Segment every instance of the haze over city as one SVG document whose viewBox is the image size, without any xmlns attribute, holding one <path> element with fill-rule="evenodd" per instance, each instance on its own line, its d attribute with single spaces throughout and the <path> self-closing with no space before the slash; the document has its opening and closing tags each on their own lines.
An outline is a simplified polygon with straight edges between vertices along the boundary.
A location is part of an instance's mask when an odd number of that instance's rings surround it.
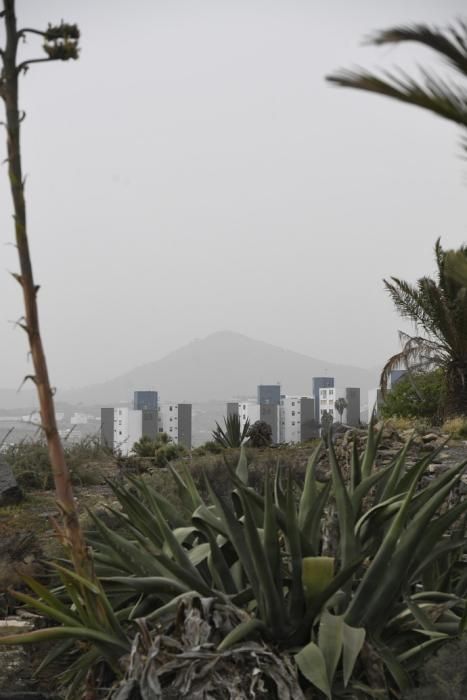
<svg viewBox="0 0 467 700">
<path fill-rule="evenodd" d="M 322 3 L 298 1 L 206 2 L 137 0 L 131 13 L 125 3 L 64 0 L 31 3 L 24 0 L 17 7 L 33 27 L 64 17 L 79 24 L 82 34 L 80 60 L 70 65 L 34 66 L 21 83 L 21 103 L 27 114 L 22 131 L 32 256 L 40 293 L 40 311 L 52 382 L 61 390 L 105 381 L 216 331 L 230 330 L 326 361 L 376 369 L 398 348 L 397 329 L 403 327 L 383 289 L 382 278 L 395 275 L 412 281 L 433 269 L 433 243 L 439 235 L 445 247 L 457 247 L 467 239 L 466 172 L 455 127 L 421 111 L 355 91 L 336 90 L 323 77 L 339 67 L 412 66 L 416 49 L 401 47 L 390 51 L 360 46 L 363 37 L 378 28 L 414 21 L 447 24 L 465 8 L 460 0 L 375 3 L 368 0 Z M 17 270 L 7 176 L 0 178 L 2 263 L 0 273 L 0 341 L 2 348 L 0 387 L 16 388 L 29 370 L 25 334 L 10 323 L 22 315 L 20 290 L 8 272 Z M 30 38 L 26 56 L 35 52 Z"/>
</svg>

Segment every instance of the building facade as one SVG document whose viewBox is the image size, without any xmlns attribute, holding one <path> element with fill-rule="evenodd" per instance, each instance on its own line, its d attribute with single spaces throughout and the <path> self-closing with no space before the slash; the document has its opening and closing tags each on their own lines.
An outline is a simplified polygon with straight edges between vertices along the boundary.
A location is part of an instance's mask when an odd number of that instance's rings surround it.
<svg viewBox="0 0 467 700">
<path fill-rule="evenodd" d="M 167 434 L 172 441 L 176 444 L 182 445 L 188 449 L 191 449 L 192 443 L 192 405 L 186 403 L 182 404 L 171 403 L 167 404 L 160 404 L 158 412 L 158 432 Z"/>
<path fill-rule="evenodd" d="M 334 386 L 328 387 L 321 387 L 319 390 L 319 421 L 321 422 L 324 411 L 332 415 L 334 421 L 338 419 L 338 415 L 335 407 L 335 403 L 337 395 L 336 390 Z"/>
<path fill-rule="evenodd" d="M 281 398 L 281 389 L 280 384 L 276 384 L 272 385 L 257 385 L 257 403 L 260 405 L 274 405 L 279 406 Z"/>
<path fill-rule="evenodd" d="M 148 410 L 157 411 L 158 407 L 158 392 L 150 390 L 139 390 L 134 392 L 133 408 L 136 410 Z"/>
<path fill-rule="evenodd" d="M 360 414 L 361 408 L 360 403 L 360 388 L 354 387 L 347 387 L 345 390 L 345 398 L 347 406 L 344 412 L 344 421 L 346 425 L 353 426 L 358 426 L 360 423 Z"/>
<path fill-rule="evenodd" d="M 280 412 L 280 437 L 279 441 L 282 443 L 299 443 L 319 436 L 319 432 L 317 423 L 315 419 L 314 402 L 313 397 L 293 396 L 282 395 L 281 399 Z"/>
<path fill-rule="evenodd" d="M 334 388 L 334 377 L 312 377 L 312 397 L 314 398 L 315 420 L 319 422 L 321 417 L 320 406 L 320 390 L 323 389 Z"/>
<path fill-rule="evenodd" d="M 191 450 L 192 440 L 192 404 L 166 404 L 159 407 L 157 411 L 150 409 L 132 409 L 127 407 L 117 408 L 101 408 L 101 442 L 108 448 L 125 456 L 131 454 L 135 443 L 145 436 L 155 441 L 159 433 L 166 432 L 174 443 L 182 445 Z"/>
</svg>

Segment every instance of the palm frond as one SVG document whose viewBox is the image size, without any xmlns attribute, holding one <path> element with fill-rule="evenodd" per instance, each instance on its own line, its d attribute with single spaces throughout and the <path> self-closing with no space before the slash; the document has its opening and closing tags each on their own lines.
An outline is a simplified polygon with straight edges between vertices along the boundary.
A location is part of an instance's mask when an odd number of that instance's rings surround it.
<svg viewBox="0 0 467 700">
<path fill-rule="evenodd" d="M 467 24 L 460 19 L 456 24 L 450 25 L 444 30 L 423 24 L 417 24 L 410 26 L 399 26 L 379 31 L 369 37 L 368 42 L 374 45 L 382 45 L 406 42 L 415 42 L 425 46 L 444 56 L 450 65 L 458 70 L 463 74 L 467 76 Z"/>
<path fill-rule="evenodd" d="M 449 356 L 444 346 L 437 342 L 420 336 L 411 336 L 399 330 L 399 336 L 402 346 L 402 350 L 394 355 L 387 361 L 382 370 L 380 377 L 380 387 L 384 398 L 386 394 L 391 372 L 396 369 L 404 368 L 411 371 L 426 371 L 433 368 L 445 365 L 449 361 Z"/>
<path fill-rule="evenodd" d="M 467 128 L 467 100 L 464 89 L 454 84 L 449 84 L 439 76 L 435 77 L 422 69 L 422 82 L 417 81 L 401 69 L 396 72 L 382 71 L 380 76 L 359 68 L 352 70 L 342 70 L 325 78 L 329 81 L 339 86 L 352 88 L 387 96 L 412 105 L 418 106 Z"/>
</svg>

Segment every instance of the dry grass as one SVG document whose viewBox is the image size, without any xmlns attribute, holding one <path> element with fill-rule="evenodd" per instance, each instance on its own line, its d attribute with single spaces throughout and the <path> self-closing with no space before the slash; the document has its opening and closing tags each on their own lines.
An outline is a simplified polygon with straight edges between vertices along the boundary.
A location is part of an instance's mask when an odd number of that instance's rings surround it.
<svg viewBox="0 0 467 700">
<path fill-rule="evenodd" d="M 457 439 L 467 439 L 467 416 L 458 416 L 446 420 L 442 427 L 443 432 L 448 433 L 452 438 Z"/>
</svg>

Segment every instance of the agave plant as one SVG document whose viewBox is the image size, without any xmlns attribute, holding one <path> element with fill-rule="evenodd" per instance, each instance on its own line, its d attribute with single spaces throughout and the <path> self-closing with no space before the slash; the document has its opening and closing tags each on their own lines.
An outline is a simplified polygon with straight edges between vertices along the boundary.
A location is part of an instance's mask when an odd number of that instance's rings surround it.
<svg viewBox="0 0 467 700">
<path fill-rule="evenodd" d="M 224 428 L 221 427 L 217 421 L 216 423 L 216 427 L 212 434 L 213 440 L 224 448 L 240 448 L 247 440 L 250 427 L 250 422 L 247 418 L 242 428 L 240 417 L 236 414 L 225 417 L 224 420 Z"/>
<path fill-rule="evenodd" d="M 219 498 L 206 477 L 204 495 L 197 487 L 186 464 L 180 473 L 172 469 L 182 505 L 175 507 L 144 479 L 131 477 L 126 485 L 112 485 L 123 510 L 113 512 L 123 529 L 110 528 L 94 514 L 94 533 L 90 534 L 96 569 L 105 594 L 106 610 L 110 604 L 128 639 L 130 626 L 143 617 L 150 629 L 158 630 L 162 620 L 178 619 L 180 606 L 195 595 L 230 610 L 238 610 L 237 623 L 218 642 L 217 655 L 257 641 L 271 642 L 285 654 L 293 654 L 304 683 L 311 683 L 329 697 L 344 695 L 350 687 L 356 697 L 375 697 L 375 692 L 388 694 L 393 687 L 400 692 L 411 685 L 411 669 L 448 638 L 461 634 L 466 625 L 465 603 L 467 572 L 462 559 L 465 542 L 463 517 L 467 508 L 467 500 L 448 508 L 444 507 L 464 468 L 464 464 L 452 467 L 430 481 L 421 481 L 436 452 L 409 466 L 410 440 L 387 467 L 377 467 L 377 451 L 383 432 L 370 425 L 365 449 L 360 455 L 354 441 L 349 478 L 344 478 L 331 441 L 328 451 L 330 479 L 319 483 L 316 472 L 323 446 L 318 446 L 309 460 L 301 492 L 282 468 L 266 472 L 262 494 L 248 486 L 248 465 L 243 449 L 236 470 L 230 469 L 231 499 Z M 322 556 L 323 532 L 329 508 L 337 512 L 339 535 L 335 557 Z M 102 657 L 102 649 L 96 647 L 90 662 Z M 35 589 L 41 605 L 47 592 Z"/>
</svg>

